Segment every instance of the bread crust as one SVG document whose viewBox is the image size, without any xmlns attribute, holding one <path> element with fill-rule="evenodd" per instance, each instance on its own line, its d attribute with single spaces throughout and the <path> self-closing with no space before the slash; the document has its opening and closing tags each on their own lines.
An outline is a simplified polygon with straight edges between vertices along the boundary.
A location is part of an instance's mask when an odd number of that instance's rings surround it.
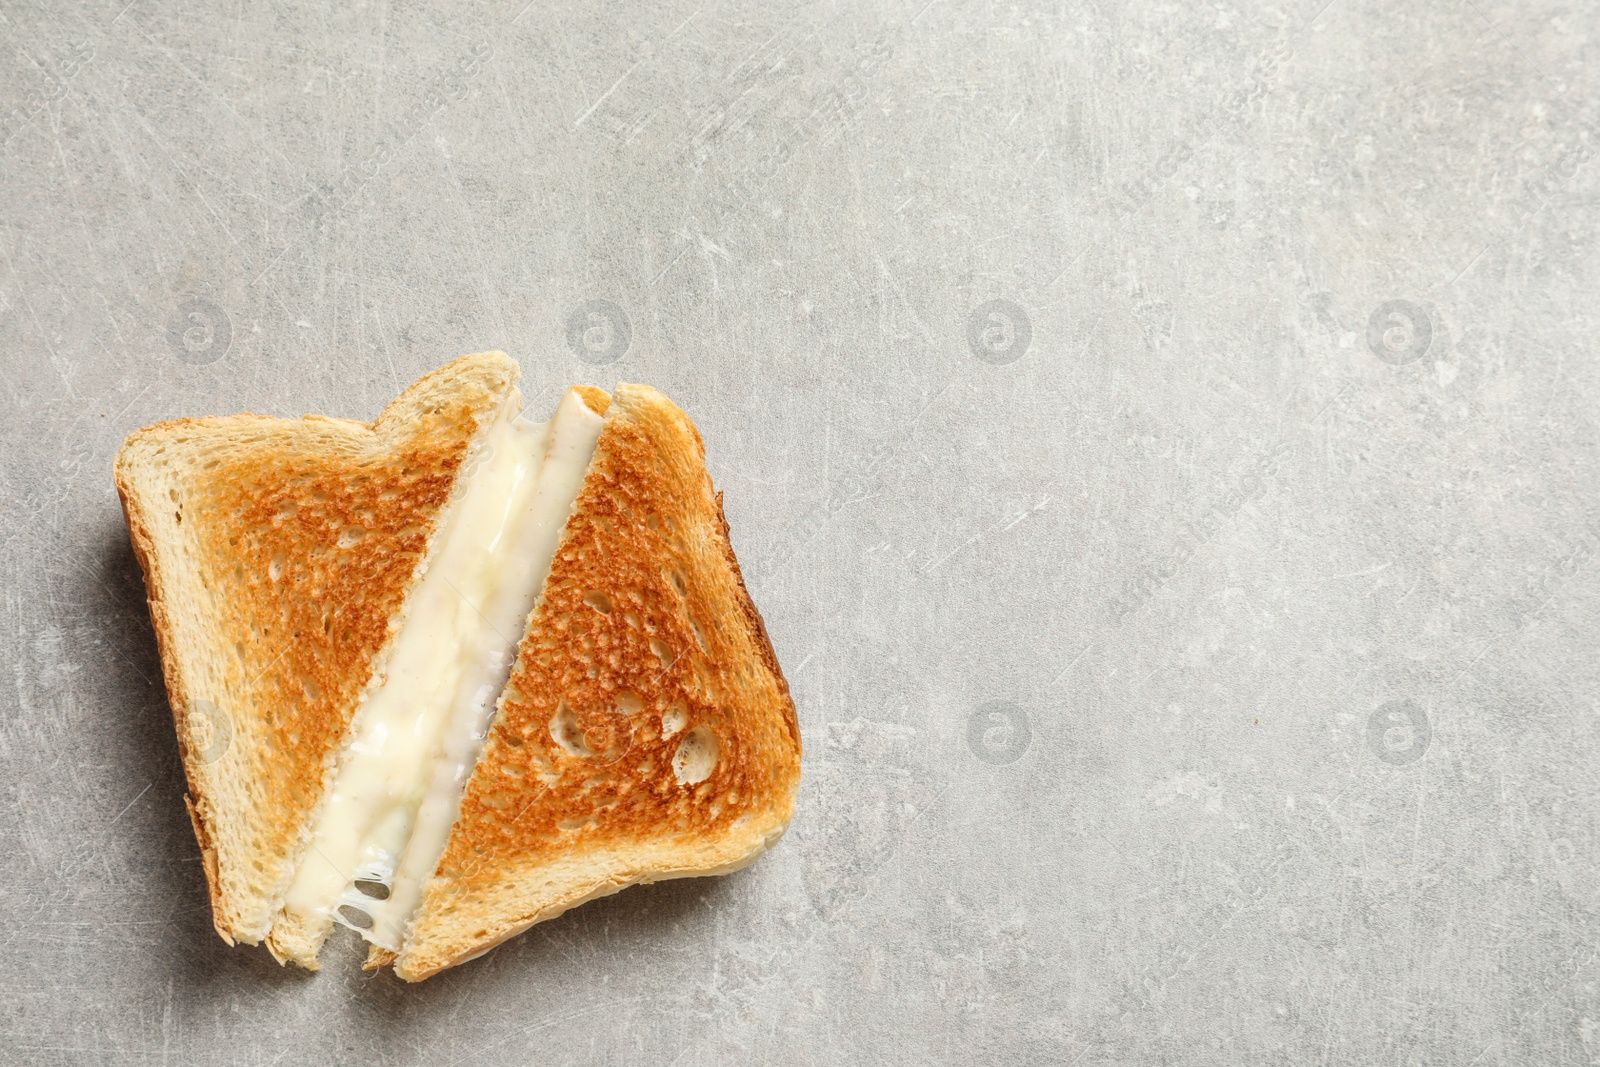
<svg viewBox="0 0 1600 1067">
<path fill-rule="evenodd" d="M 142 573 L 189 791 L 185 799 L 203 859 L 216 929 L 225 940 L 257 943 L 268 933 L 359 701 L 398 625 L 406 594 L 420 572 L 463 460 L 480 427 L 509 395 L 519 370 L 501 352 L 462 357 L 414 383 L 371 424 L 312 415 L 295 421 L 245 414 L 224 418 L 185 418 L 141 428 L 130 435 L 116 457 L 115 480 Z"/>
<path fill-rule="evenodd" d="M 214 926 L 223 940 L 231 946 L 235 943 L 229 930 L 225 929 L 216 919 L 222 912 L 220 893 L 220 885 L 217 873 L 217 853 L 201 820 L 191 796 L 186 793 L 183 798 L 201 853 L 203 867 L 207 881 L 208 896 L 212 909 Z"/>
<path fill-rule="evenodd" d="M 649 386 L 621 385 L 610 403 L 606 424 L 556 556 L 436 875 L 431 879 L 395 965 L 398 976 L 415 982 L 482 953 L 535 923 L 634 883 L 733 871 L 753 860 L 781 836 L 792 815 L 802 756 L 797 715 L 769 636 L 740 575 L 720 501 L 704 465 L 703 442 L 687 415 Z"/>
<path fill-rule="evenodd" d="M 723 509 L 723 493 L 716 492 L 717 517 L 722 529 L 722 540 L 726 555 L 726 562 L 737 584 L 740 610 L 757 643 L 757 650 L 782 692 L 781 709 L 798 757 L 801 747 L 801 741 L 797 713 L 786 678 L 782 672 L 763 617 L 750 596 L 731 545 L 731 531 Z"/>
</svg>

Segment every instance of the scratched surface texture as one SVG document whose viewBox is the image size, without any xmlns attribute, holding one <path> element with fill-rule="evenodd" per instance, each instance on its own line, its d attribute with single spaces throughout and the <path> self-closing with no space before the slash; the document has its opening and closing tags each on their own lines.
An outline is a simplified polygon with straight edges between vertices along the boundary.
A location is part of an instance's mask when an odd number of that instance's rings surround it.
<svg viewBox="0 0 1600 1067">
<path fill-rule="evenodd" d="M 1034 2 L 338 4 L 0 0 L 0 911 L 0 1062 L 24 1064 L 1242 1063 L 1419 1065 L 1600 1063 L 1600 632 L 1599 96 L 1600 46 L 1590 9 L 1547 0 L 1060 5 Z M 354 938 L 335 937 L 319 976 L 278 968 L 262 949 L 228 948 L 213 934 L 153 637 L 109 471 L 123 436 L 160 418 L 239 411 L 371 418 L 407 382 L 455 355 L 489 347 L 522 361 L 525 397 L 547 411 L 568 382 L 650 381 L 697 418 L 745 570 L 795 691 L 805 740 L 805 783 L 792 831 L 761 863 L 733 877 L 634 889 L 546 924 L 474 963 L 415 987 L 360 973 Z"/>
</svg>

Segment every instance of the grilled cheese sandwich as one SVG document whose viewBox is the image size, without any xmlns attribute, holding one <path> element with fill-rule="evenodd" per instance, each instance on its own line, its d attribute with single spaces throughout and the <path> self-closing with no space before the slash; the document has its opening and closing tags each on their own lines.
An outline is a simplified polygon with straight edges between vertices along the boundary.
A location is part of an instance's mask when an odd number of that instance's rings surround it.
<svg viewBox="0 0 1600 1067">
<path fill-rule="evenodd" d="M 117 478 L 156 622 L 219 932 L 310 967 L 334 923 L 350 927 L 373 944 L 372 958 L 415 980 L 481 953 L 530 923 L 630 883 L 734 869 L 767 849 L 789 822 L 798 775 L 799 741 L 792 704 L 763 627 L 745 592 L 691 421 L 649 387 L 623 386 L 615 399 L 589 386 L 568 390 L 549 423 L 532 423 L 521 410 L 512 361 L 496 353 L 463 358 L 422 380 L 373 423 L 329 442 L 321 420 L 184 420 L 136 431 L 118 457 Z M 202 687 L 225 713 L 242 754 L 202 760 L 184 725 Z M 200 611 L 175 612 L 197 583 L 211 593 L 240 598 L 241 610 L 208 626 Z M 246 452 L 260 474 L 245 486 L 218 484 L 218 453 Z M 184 502 L 225 498 L 233 491 L 235 507 L 195 512 L 182 530 Z M 343 618 L 388 619 L 381 629 L 340 630 Z M 242 533 L 230 524 L 269 507 L 272 518 Z M 417 555 L 407 575 L 393 558 L 397 545 Z M 251 566 L 265 557 L 271 582 L 251 581 Z M 322 626 L 272 627 L 274 621 L 316 617 Z M 295 678 L 309 699 L 285 706 Z M 350 578 L 371 572 L 385 581 L 365 588 Z M 406 446 L 431 429 L 429 449 Z M 329 675 L 329 660 L 357 665 Z M 316 601 L 337 586 L 340 602 Z"/>
</svg>

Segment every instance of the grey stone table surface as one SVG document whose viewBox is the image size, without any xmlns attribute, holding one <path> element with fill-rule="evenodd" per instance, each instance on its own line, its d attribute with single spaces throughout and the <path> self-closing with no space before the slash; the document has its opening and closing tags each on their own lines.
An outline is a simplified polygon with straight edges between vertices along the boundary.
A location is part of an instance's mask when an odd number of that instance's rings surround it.
<svg viewBox="0 0 1600 1067">
<path fill-rule="evenodd" d="M 1600 630 L 1600 372 L 1596 352 L 1600 25 L 1594 5 L 1548 0 L 1228 0 L 1207 4 L 774 3 L 181 4 L 168 0 L 0 1 L 0 773 L 0 1062 L 24 1064 L 1023 1063 L 1545 1064 L 1600 1062 L 1600 889 L 1596 635 Z M 160 418 L 242 411 L 372 418 L 408 381 L 458 354 L 495 347 L 517 356 L 536 408 L 570 382 L 650 381 L 697 418 L 750 584 L 795 692 L 806 749 L 799 814 L 776 850 L 737 876 L 633 889 L 538 927 L 486 958 L 417 986 L 359 972 L 355 940 L 338 937 L 313 977 L 213 934 L 153 634 L 109 471 L 124 435 Z"/>
</svg>

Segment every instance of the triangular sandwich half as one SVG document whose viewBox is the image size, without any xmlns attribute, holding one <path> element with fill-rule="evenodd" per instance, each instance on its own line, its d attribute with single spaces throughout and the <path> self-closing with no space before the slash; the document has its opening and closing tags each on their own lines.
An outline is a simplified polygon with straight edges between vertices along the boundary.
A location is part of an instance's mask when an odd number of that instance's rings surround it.
<svg viewBox="0 0 1600 1067">
<path fill-rule="evenodd" d="M 186 799 L 202 854 L 217 931 L 228 942 L 257 943 L 268 934 L 304 848 L 307 828 L 322 798 L 366 684 L 381 667 L 399 618 L 470 452 L 513 394 L 518 367 L 501 353 L 465 356 L 416 382 L 371 424 L 313 416 L 292 420 L 249 415 L 178 420 L 135 430 L 117 456 L 115 475 L 147 593 L 191 796 Z"/>
<path fill-rule="evenodd" d="M 611 400 L 597 447 L 443 856 L 405 933 L 397 956 L 374 950 L 368 965 L 393 961 L 400 977 L 415 981 L 480 954 L 531 925 L 633 883 L 734 871 L 755 859 L 782 835 L 792 815 L 800 770 L 800 739 L 794 706 L 764 627 L 739 574 L 721 505 L 705 467 L 702 439 L 688 417 L 654 388 L 624 384 Z"/>
</svg>

